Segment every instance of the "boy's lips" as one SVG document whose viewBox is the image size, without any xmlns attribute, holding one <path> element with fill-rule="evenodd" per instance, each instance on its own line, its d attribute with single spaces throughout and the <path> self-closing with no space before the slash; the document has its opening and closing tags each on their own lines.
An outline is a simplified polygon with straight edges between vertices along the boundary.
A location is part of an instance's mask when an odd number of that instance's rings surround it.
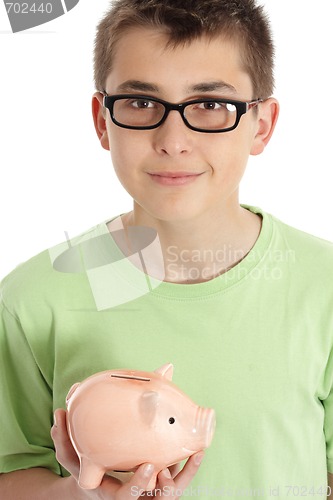
<svg viewBox="0 0 333 500">
<path fill-rule="evenodd" d="M 198 172 L 178 171 L 174 172 L 166 171 L 161 172 L 147 172 L 152 180 L 161 185 L 172 186 L 182 185 L 190 183 L 194 181 L 205 172 Z"/>
</svg>

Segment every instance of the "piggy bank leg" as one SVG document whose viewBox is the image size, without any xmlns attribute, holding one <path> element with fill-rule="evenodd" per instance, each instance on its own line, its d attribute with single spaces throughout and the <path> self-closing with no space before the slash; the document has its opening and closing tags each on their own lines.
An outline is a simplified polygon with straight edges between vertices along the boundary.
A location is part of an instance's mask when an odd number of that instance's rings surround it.
<svg viewBox="0 0 333 500">
<path fill-rule="evenodd" d="M 86 489 L 94 489 L 98 487 L 102 481 L 105 473 L 105 469 L 98 465 L 94 463 L 86 457 L 80 457 L 80 471 L 78 483 L 81 488 Z"/>
</svg>

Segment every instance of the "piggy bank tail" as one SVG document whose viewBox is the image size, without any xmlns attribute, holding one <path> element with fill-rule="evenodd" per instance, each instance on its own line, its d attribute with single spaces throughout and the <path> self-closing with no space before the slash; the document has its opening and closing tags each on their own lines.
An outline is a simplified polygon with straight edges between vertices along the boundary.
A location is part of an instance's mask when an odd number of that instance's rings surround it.
<svg viewBox="0 0 333 500">
<path fill-rule="evenodd" d="M 97 465 L 87 458 L 85 457 L 80 457 L 80 472 L 78 482 L 79 486 L 83 489 L 94 489 L 98 487 L 101 483 L 105 473 L 105 469 Z"/>
</svg>

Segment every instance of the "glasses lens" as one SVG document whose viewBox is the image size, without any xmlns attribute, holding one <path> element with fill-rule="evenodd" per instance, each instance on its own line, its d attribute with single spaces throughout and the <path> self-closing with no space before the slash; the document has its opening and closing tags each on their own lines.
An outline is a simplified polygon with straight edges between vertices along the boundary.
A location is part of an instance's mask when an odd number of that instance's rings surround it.
<svg viewBox="0 0 333 500">
<path fill-rule="evenodd" d="M 221 130 L 230 128 L 235 125 L 237 118 L 237 109 L 234 104 L 217 101 L 204 101 L 188 105 L 185 109 L 185 115 L 186 119 L 191 126 L 204 130 Z"/>
<path fill-rule="evenodd" d="M 141 127 L 147 127 L 155 125 L 161 120 L 164 114 L 165 110 L 164 106 L 160 103 L 148 99 L 128 98 L 124 98 L 115 100 L 113 110 L 114 119 L 119 123 L 126 126 Z"/>
</svg>

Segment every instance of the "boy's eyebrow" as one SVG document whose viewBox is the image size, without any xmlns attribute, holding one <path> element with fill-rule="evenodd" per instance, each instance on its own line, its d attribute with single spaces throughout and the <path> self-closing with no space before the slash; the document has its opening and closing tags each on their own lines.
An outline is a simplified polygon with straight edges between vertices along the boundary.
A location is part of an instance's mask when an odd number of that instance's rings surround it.
<svg viewBox="0 0 333 500">
<path fill-rule="evenodd" d="M 139 81 L 137 80 L 127 80 L 117 87 L 117 92 L 141 91 L 144 92 L 158 92 L 159 88 L 155 85 L 151 83 Z"/>
<path fill-rule="evenodd" d="M 205 82 L 201 82 L 203 83 L 196 84 L 188 88 L 188 92 L 199 92 L 201 93 L 218 91 L 229 92 L 236 94 L 237 92 L 236 88 L 230 84 L 219 80 L 220 81 Z"/>
<path fill-rule="evenodd" d="M 217 91 L 221 91 L 230 93 L 237 94 L 236 88 L 232 85 L 228 83 L 221 80 L 216 81 L 208 82 L 203 82 L 189 86 L 186 90 L 188 94 L 195 92 L 203 93 L 207 93 Z M 133 91 L 142 92 L 159 92 L 160 90 L 158 86 L 152 83 L 135 80 L 127 80 L 117 87 L 117 92 L 129 92 Z"/>
</svg>

